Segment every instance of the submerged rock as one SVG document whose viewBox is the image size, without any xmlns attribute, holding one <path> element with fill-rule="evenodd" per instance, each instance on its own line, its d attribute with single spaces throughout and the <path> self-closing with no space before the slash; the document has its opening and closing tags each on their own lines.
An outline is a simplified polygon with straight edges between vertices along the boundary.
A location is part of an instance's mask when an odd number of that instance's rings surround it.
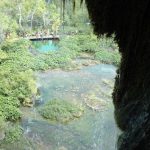
<svg viewBox="0 0 150 150">
<path fill-rule="evenodd" d="M 35 100 L 35 104 L 33 105 L 38 106 L 44 103 L 43 99 L 40 97 Z"/>
<path fill-rule="evenodd" d="M 33 101 L 31 99 L 27 98 L 26 98 L 23 103 L 24 106 L 27 107 L 33 107 Z"/>
<path fill-rule="evenodd" d="M 62 146 L 57 149 L 59 150 L 68 150 L 66 147 Z"/>
<path fill-rule="evenodd" d="M 106 101 L 97 97 L 94 95 L 89 95 L 85 97 L 84 96 L 84 101 L 87 106 L 93 110 L 97 111 L 101 111 L 105 109 L 106 109 L 107 105 Z"/>
<path fill-rule="evenodd" d="M 102 82 L 109 87 L 112 88 L 114 87 L 114 82 L 111 80 L 106 79 L 102 79 Z"/>
<path fill-rule="evenodd" d="M 0 141 L 4 140 L 5 136 L 5 132 L 4 131 L 0 131 Z"/>
</svg>

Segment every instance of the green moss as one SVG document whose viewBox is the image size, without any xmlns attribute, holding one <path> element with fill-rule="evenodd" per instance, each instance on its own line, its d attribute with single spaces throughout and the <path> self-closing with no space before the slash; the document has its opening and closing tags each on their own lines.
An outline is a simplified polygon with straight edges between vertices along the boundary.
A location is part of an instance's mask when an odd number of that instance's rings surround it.
<svg viewBox="0 0 150 150">
<path fill-rule="evenodd" d="M 69 121 L 71 120 L 75 120 L 73 119 L 78 118 L 83 114 L 84 110 L 81 106 L 76 105 L 70 102 L 63 100 L 53 99 L 55 100 L 51 100 L 42 107 L 39 111 L 41 115 L 45 118 L 50 120 L 53 121 L 64 123 Z"/>
<path fill-rule="evenodd" d="M 4 117 L 0 115 L 0 132 L 4 131 L 5 129 L 6 124 L 4 120 Z M 0 112 L 0 114 L 1 114 L 1 113 Z"/>
<path fill-rule="evenodd" d="M 5 135 L 5 139 L 4 137 L 3 143 L 13 143 L 17 141 L 22 137 L 23 133 L 23 132 L 20 126 L 15 126 L 17 125 L 13 126 L 12 126 L 7 129 Z"/>
<path fill-rule="evenodd" d="M 117 66 L 121 63 L 120 62 L 121 57 L 119 53 L 120 52 L 114 51 L 110 51 L 103 49 L 100 50 L 95 53 L 95 59 L 101 61 L 102 63 L 113 64 Z"/>
</svg>

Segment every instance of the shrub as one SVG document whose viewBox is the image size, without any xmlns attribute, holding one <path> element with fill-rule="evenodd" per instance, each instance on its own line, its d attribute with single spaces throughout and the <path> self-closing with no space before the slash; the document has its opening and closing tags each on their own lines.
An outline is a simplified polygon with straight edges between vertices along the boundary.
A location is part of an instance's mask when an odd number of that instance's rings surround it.
<svg viewBox="0 0 150 150">
<path fill-rule="evenodd" d="M 0 52 L 0 63 L 1 63 L 8 58 L 7 54 L 3 51 L 1 49 Z"/>
<path fill-rule="evenodd" d="M 6 126 L 6 124 L 4 120 L 4 117 L 0 115 L 0 132 L 4 131 Z M 1 111 L 0 114 L 2 114 Z"/>
<path fill-rule="evenodd" d="M 15 121 L 21 118 L 21 112 L 18 107 L 17 109 L 15 106 L 9 105 L 2 105 L 3 108 L 0 108 L 0 111 L 2 111 L 4 116 L 6 120 Z"/>
<path fill-rule="evenodd" d="M 6 54 L 7 55 L 7 59 L 1 63 L 0 68 L 0 113 L 1 111 L 3 117 L 7 120 L 14 121 L 18 120 L 21 116 L 21 113 L 19 109 L 20 103 L 23 103 L 27 98 L 31 99 L 32 95 L 35 95 L 37 91 L 36 84 L 34 80 L 33 71 L 30 69 L 35 65 L 33 65 L 34 60 L 32 54 L 30 54 L 30 53 L 27 48 L 28 48 L 30 42 L 27 41 L 22 39 L 14 39 L 16 40 L 11 40 L 5 41 L 2 45 L 2 54 Z"/>
<path fill-rule="evenodd" d="M 13 127 L 9 127 L 6 131 L 6 135 L 5 138 L 3 142 L 8 143 L 13 143 L 19 140 L 23 133 L 23 132 L 20 126 L 11 126 Z"/>
<path fill-rule="evenodd" d="M 30 41 L 23 39 L 9 39 L 5 41 L 4 41 L 1 46 L 1 48 L 3 51 L 10 52 L 18 51 L 24 49 L 28 48 L 31 43 L 30 42 Z"/>
<path fill-rule="evenodd" d="M 92 34 L 88 35 L 89 34 L 83 34 L 78 35 L 68 36 L 62 39 L 61 39 L 59 44 L 60 48 L 63 47 L 67 47 L 69 50 L 79 52 L 85 52 L 83 51 L 89 52 L 93 52 L 97 49 L 98 45 L 98 41 L 96 36 Z"/>
<path fill-rule="evenodd" d="M 114 40 L 114 37 L 108 38 L 105 36 L 101 36 L 99 39 L 99 50 L 104 50 L 109 51 L 107 50 L 112 51 L 118 51 L 118 49 L 119 49 L 117 44 Z"/>
<path fill-rule="evenodd" d="M 79 118 L 83 113 L 83 108 L 72 103 L 64 100 L 53 99 L 55 100 L 51 100 L 42 107 L 39 111 L 40 113 L 43 117 L 52 121 L 55 121 L 63 123 L 67 122 L 76 118 Z"/>
<path fill-rule="evenodd" d="M 95 53 L 95 59 L 101 61 L 102 63 L 113 64 L 117 66 L 119 65 L 121 56 L 120 56 L 119 52 L 107 50 L 101 50 Z"/>
</svg>

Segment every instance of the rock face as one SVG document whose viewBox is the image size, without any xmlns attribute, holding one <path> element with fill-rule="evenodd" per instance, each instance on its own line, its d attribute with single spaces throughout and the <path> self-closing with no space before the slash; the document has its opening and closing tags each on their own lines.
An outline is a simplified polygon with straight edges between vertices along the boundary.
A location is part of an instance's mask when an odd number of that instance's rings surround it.
<svg viewBox="0 0 150 150">
<path fill-rule="evenodd" d="M 118 74 L 116 78 L 116 81 L 113 95 L 113 99 L 115 107 L 115 113 L 116 121 L 118 125 L 123 132 L 118 141 L 118 150 L 150 150 L 150 19 L 150 0 L 127 0 L 123 1 L 119 0 L 86 0 L 87 7 L 94 27 L 95 31 L 98 35 L 103 34 L 112 35 L 114 32 L 116 36 L 115 40 L 119 43 L 120 52 L 122 55 L 122 59 L 120 67 L 118 70 Z"/>
</svg>

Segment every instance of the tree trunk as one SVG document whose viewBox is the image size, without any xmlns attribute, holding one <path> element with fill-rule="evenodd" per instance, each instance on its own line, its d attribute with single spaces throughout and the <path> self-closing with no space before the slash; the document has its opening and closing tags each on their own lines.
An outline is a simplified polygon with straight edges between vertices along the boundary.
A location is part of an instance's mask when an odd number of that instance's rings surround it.
<svg viewBox="0 0 150 150">
<path fill-rule="evenodd" d="M 31 18 L 30 27 L 32 31 L 33 25 L 34 13 L 35 12 L 31 13 Z"/>
<path fill-rule="evenodd" d="M 45 29 L 46 23 L 45 14 L 43 13 L 42 17 L 43 15 L 43 25 Z"/>
<path fill-rule="evenodd" d="M 21 29 L 22 25 L 22 12 L 20 4 L 18 7 L 19 13 L 19 26 Z"/>
</svg>

